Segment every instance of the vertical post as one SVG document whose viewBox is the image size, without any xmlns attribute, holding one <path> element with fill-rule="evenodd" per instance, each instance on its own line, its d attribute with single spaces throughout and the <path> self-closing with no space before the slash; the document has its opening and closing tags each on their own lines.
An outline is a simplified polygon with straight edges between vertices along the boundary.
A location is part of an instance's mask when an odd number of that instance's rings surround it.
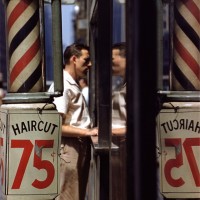
<svg viewBox="0 0 200 200">
<path fill-rule="evenodd" d="M 42 57 L 40 48 L 41 44 L 40 37 L 40 31 L 39 8 L 39 4 L 38 0 L 7 0 L 7 9 L 6 7 L 7 15 L 7 26 L 8 38 L 9 60 L 9 84 L 8 91 L 12 93 L 38 92 L 40 92 L 43 90 L 42 71 Z"/>
<path fill-rule="evenodd" d="M 156 4 L 154 0 L 127 0 L 126 4 L 127 34 L 126 36 L 127 40 L 127 105 L 127 151 L 127 199 L 135 200 L 156 199 L 156 161 L 155 148 L 156 146 L 155 141 L 156 97 L 156 71 L 157 66 L 156 47 L 157 38 L 156 21 L 157 17 L 156 12 Z"/>
<path fill-rule="evenodd" d="M 162 8 L 162 1 L 160 0 L 156 0 L 158 17 L 157 18 L 157 56 L 158 54 L 157 59 L 158 66 L 157 71 L 157 87 L 158 89 L 162 89 L 163 87 L 163 44 L 163 25 Z"/>
<path fill-rule="evenodd" d="M 105 149 L 105 151 L 99 155 L 100 159 L 100 200 L 110 200 L 110 183 L 109 185 L 110 177 L 110 164 L 109 164 L 111 140 L 111 81 L 111 67 L 112 65 L 111 60 L 112 56 L 111 52 L 112 38 L 112 0 L 99 0 L 98 3 L 98 33 L 97 54 L 98 64 L 97 68 L 99 96 L 98 109 L 98 113 L 99 139 L 99 146 Z"/>
<path fill-rule="evenodd" d="M 176 0 L 174 3 L 174 29 L 173 42 L 174 48 L 172 72 L 172 77 L 171 75 L 172 82 L 171 89 L 176 91 L 181 90 L 191 91 L 200 90 L 200 74 L 199 55 L 200 43 L 199 36 L 200 30 L 199 32 L 200 20 L 200 1 L 188 0 Z"/>
<path fill-rule="evenodd" d="M 55 95 L 59 95 L 62 94 L 63 88 L 63 67 L 62 69 L 63 64 L 63 60 L 62 43 L 62 27 L 61 8 L 61 0 L 52 0 L 52 26 L 53 44 L 53 56 L 54 74 L 54 89 Z"/>
<path fill-rule="evenodd" d="M 111 118 L 111 68 L 112 64 L 111 62 L 112 56 L 111 52 L 112 38 L 112 1 L 110 0 L 102 0 L 98 2 L 98 48 L 97 52 L 98 66 L 98 75 L 99 97 L 99 117 L 98 115 L 99 123 L 99 131 L 101 135 L 99 139 L 99 145 L 104 145 L 109 146 L 110 144 Z"/>
</svg>

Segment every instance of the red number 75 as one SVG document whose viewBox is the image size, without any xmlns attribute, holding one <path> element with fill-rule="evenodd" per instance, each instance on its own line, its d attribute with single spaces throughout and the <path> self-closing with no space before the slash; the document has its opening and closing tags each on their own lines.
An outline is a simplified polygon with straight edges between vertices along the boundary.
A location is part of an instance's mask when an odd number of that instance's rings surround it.
<svg viewBox="0 0 200 200">
<path fill-rule="evenodd" d="M 42 160 L 42 149 L 45 148 L 53 148 L 53 145 L 54 141 L 52 140 L 36 140 L 35 142 L 34 159 L 33 166 L 38 169 L 42 169 L 46 170 L 47 174 L 46 180 L 40 181 L 37 179 L 33 180 L 32 186 L 39 189 L 43 189 L 49 186 L 52 182 L 54 177 L 55 171 L 53 164 L 50 161 L 46 160 Z M 11 148 L 24 148 L 20 161 L 12 187 L 12 189 L 19 189 L 21 185 L 28 162 L 34 146 L 30 140 L 11 140 Z"/>
<path fill-rule="evenodd" d="M 185 182 L 184 181 L 181 177 L 177 179 L 174 179 L 171 174 L 172 168 L 176 167 L 177 168 L 181 167 L 183 164 L 183 158 L 182 147 L 181 138 L 166 138 L 165 141 L 165 146 L 168 147 L 174 147 L 176 155 L 174 159 L 169 159 L 166 163 L 164 169 L 164 173 L 167 181 L 170 185 L 174 187 L 178 187 L 182 186 Z M 192 146 L 200 146 L 200 138 L 186 138 L 184 142 L 183 141 L 183 146 L 192 174 L 195 184 L 198 187 L 200 187 L 200 173 L 198 167 L 192 148 Z"/>
</svg>

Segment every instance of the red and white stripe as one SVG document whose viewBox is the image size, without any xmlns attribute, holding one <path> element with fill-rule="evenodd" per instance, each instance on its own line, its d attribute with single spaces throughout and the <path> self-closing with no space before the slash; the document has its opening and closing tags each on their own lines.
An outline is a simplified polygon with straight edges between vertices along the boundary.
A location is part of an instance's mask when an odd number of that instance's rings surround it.
<svg viewBox="0 0 200 200">
<path fill-rule="evenodd" d="M 9 92 L 39 92 L 43 89 L 42 74 L 42 57 L 41 52 L 40 31 L 39 8 L 39 4 L 38 0 L 9 0 L 7 6 L 7 25 L 8 35 L 9 57 L 10 61 L 9 63 L 10 79 L 10 83 Z"/>
<path fill-rule="evenodd" d="M 175 0 L 174 14 L 175 18 L 174 19 L 174 32 L 173 43 L 174 47 L 173 49 L 174 53 L 172 71 L 172 90 L 200 90 L 200 52 L 199 54 L 200 46 L 200 0 Z"/>
</svg>

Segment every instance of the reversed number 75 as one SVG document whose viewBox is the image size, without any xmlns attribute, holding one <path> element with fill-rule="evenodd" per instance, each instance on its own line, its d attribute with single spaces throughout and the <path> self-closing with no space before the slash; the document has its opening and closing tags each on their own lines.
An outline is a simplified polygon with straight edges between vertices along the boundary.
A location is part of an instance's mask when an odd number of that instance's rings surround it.
<svg viewBox="0 0 200 200">
<path fill-rule="evenodd" d="M 182 145 L 185 152 L 192 174 L 196 187 L 200 187 L 200 174 L 197 163 L 192 147 L 195 146 L 199 146 L 200 148 L 200 138 L 186 138 L 182 144 L 181 138 L 165 138 L 165 146 L 168 147 L 174 147 L 175 149 L 176 154 L 175 158 L 167 160 L 164 167 L 164 172 L 167 182 L 173 187 L 179 187 L 183 185 L 184 185 L 185 182 L 182 177 L 176 178 L 178 179 L 173 178 L 171 174 L 172 168 L 176 167 L 177 168 L 181 167 L 183 164 L 183 158 Z M 199 151 L 200 153 L 200 149 L 199 147 Z"/>
</svg>

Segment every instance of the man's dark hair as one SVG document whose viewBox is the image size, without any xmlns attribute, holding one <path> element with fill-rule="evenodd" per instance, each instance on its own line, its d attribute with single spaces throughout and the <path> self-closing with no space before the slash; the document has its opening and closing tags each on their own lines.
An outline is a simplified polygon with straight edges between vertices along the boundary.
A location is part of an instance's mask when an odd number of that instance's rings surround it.
<svg viewBox="0 0 200 200">
<path fill-rule="evenodd" d="M 125 57 L 126 57 L 126 43 L 124 42 L 119 42 L 121 43 L 117 43 L 113 44 L 112 49 L 112 50 L 117 49 L 120 51 L 120 56 Z"/>
<path fill-rule="evenodd" d="M 79 57 L 83 54 L 81 54 L 81 50 L 88 50 L 89 52 L 89 47 L 87 45 L 79 43 L 75 43 L 67 47 L 66 48 L 64 52 L 64 65 L 69 64 L 69 59 L 70 61 L 71 56 L 75 55 L 75 56 Z"/>
</svg>

